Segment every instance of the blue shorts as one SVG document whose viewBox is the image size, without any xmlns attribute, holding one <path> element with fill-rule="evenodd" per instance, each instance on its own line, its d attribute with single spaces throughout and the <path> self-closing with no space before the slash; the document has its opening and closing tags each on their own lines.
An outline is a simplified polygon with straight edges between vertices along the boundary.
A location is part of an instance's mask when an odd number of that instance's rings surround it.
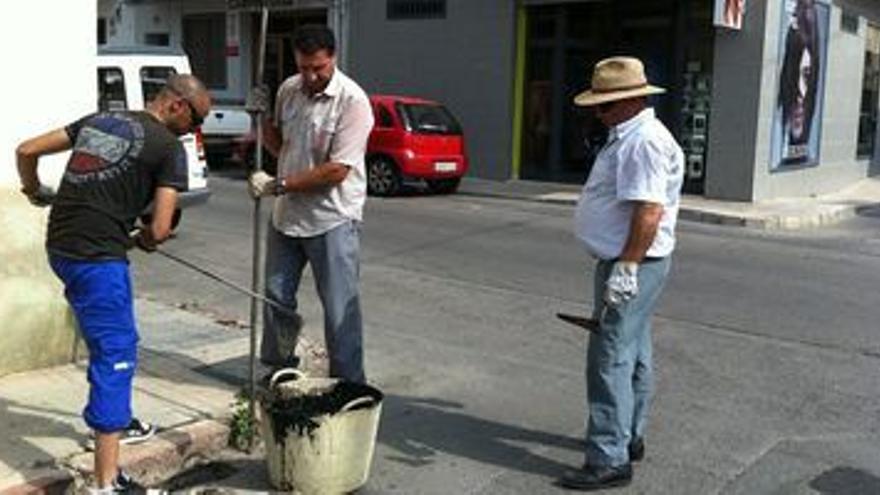
<svg viewBox="0 0 880 495">
<path fill-rule="evenodd" d="M 65 285 L 65 296 L 73 310 L 82 336 L 89 350 L 88 378 L 90 385 L 89 400 L 82 414 L 89 427 L 101 433 L 115 432 L 125 429 L 131 421 L 131 402 L 132 382 L 137 362 L 137 347 L 138 337 L 133 311 L 131 286 L 127 260 L 83 261 L 50 254 L 49 261 L 52 268 Z"/>
</svg>

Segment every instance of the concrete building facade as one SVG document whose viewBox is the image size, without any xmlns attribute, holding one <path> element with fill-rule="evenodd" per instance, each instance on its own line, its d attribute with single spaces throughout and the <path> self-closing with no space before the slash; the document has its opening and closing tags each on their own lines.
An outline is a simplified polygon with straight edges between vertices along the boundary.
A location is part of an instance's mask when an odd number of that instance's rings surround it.
<svg viewBox="0 0 880 495">
<path fill-rule="evenodd" d="M 351 67 L 369 91 L 414 94 L 444 101 L 462 121 L 468 139 L 473 175 L 498 179 L 514 178 L 582 182 L 589 171 L 589 161 L 604 139 L 591 116 L 571 104 L 571 97 L 589 84 L 589 67 L 606 55 L 631 54 L 643 58 L 650 78 L 670 91 L 654 102 L 661 118 L 673 130 L 688 154 L 688 191 L 713 198 L 746 201 L 820 194 L 836 190 L 874 173 L 877 160 L 877 26 L 880 22 L 880 5 L 868 0 L 791 0 L 747 1 L 741 30 L 715 26 L 712 1 L 635 0 L 631 2 L 558 0 L 367 0 L 350 5 Z M 781 125 L 780 88 L 788 37 L 802 36 L 807 28 L 797 29 L 797 18 L 803 9 L 809 9 L 820 51 L 798 62 L 816 66 L 821 103 L 814 108 L 809 146 L 792 144 L 786 136 L 773 141 L 774 126 Z M 791 149 L 805 154 L 798 160 Z"/>
<path fill-rule="evenodd" d="M 7 118 L 0 120 L 0 146 L 6 155 L 7 166 L 0 168 L 0 227 L 3 237 L 0 247 L 0 309 L 3 338 L 0 342 L 0 375 L 68 362 L 73 358 L 76 350 L 74 325 L 63 296 L 63 288 L 49 269 L 44 246 L 47 210 L 33 207 L 19 191 L 20 185 L 14 164 L 16 145 L 28 137 L 60 127 L 93 110 L 97 100 L 94 19 L 97 11 L 93 0 L 57 2 L 52 0 L 33 0 L 16 5 L 15 14 L 0 17 L 0 39 L 5 47 L 4 55 L 10 75 L 3 78 L 2 88 L 7 97 Z M 39 169 L 41 180 L 49 184 L 58 184 L 68 154 L 60 154 L 43 160 Z"/>
<path fill-rule="evenodd" d="M 428 97 L 445 103 L 464 125 L 473 176 L 502 180 L 515 178 L 583 183 L 606 134 L 590 112 L 572 106 L 572 96 L 589 85 L 591 65 L 608 55 L 629 54 L 643 58 L 651 81 L 668 88 L 668 95 L 652 100 L 660 117 L 678 138 L 687 154 L 686 191 L 712 198 L 743 201 L 821 194 L 837 190 L 876 172 L 878 162 L 876 140 L 880 87 L 880 6 L 869 0 L 747 0 L 740 29 L 718 26 L 714 2 L 700 0 L 390 0 L 270 0 L 270 32 L 267 50 L 267 80 L 272 88 L 295 71 L 290 40 L 293 29 L 304 22 L 324 22 L 335 28 L 340 41 L 340 65 L 370 92 Z M 99 0 L 99 31 L 108 45 L 167 44 L 184 46 L 197 74 L 208 80 L 219 104 L 241 104 L 254 78 L 258 0 Z M 792 137 L 789 106 L 782 106 L 782 95 L 792 94 L 782 77 L 799 71 L 810 76 L 817 93 L 809 105 L 806 144 Z M 797 29 L 797 18 L 806 14 L 815 52 L 785 65 L 790 40 L 806 36 L 808 28 Z"/>
</svg>

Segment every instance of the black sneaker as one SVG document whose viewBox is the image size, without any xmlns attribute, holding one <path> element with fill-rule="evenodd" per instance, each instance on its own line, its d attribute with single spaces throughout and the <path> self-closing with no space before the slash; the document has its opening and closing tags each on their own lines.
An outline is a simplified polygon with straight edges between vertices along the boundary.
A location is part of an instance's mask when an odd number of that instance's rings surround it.
<svg viewBox="0 0 880 495">
<path fill-rule="evenodd" d="M 121 445 L 131 445 L 141 443 L 147 441 L 155 435 L 157 429 L 154 425 L 142 421 L 136 418 L 133 418 L 126 429 L 121 432 L 119 441 Z M 92 452 L 95 448 L 95 435 L 94 431 L 90 431 L 85 447 Z"/>
<path fill-rule="evenodd" d="M 155 425 L 144 422 L 136 418 L 133 418 L 126 429 L 122 433 L 120 437 L 120 444 L 125 445 L 129 445 L 141 443 L 147 441 L 155 435 L 156 431 Z"/>
<path fill-rule="evenodd" d="M 167 491 L 159 489 L 147 488 L 137 482 L 129 475 L 121 469 L 119 469 L 117 476 L 113 483 L 112 488 L 114 494 L 141 495 L 163 495 L 167 494 Z"/>
</svg>

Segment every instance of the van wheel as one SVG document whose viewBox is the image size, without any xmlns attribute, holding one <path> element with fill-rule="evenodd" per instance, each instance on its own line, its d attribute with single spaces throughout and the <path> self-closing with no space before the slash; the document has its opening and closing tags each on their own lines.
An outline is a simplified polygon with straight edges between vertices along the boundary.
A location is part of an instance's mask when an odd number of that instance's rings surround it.
<svg viewBox="0 0 880 495">
<path fill-rule="evenodd" d="M 461 179 L 462 178 L 453 178 L 449 179 L 426 180 L 427 184 L 430 191 L 436 194 L 449 194 L 453 193 L 458 189 Z"/>
<path fill-rule="evenodd" d="M 367 159 L 367 181 L 368 193 L 379 196 L 390 196 L 395 194 L 399 191 L 401 183 L 401 177 L 396 164 L 390 158 L 383 156 L 374 156 Z"/>
</svg>

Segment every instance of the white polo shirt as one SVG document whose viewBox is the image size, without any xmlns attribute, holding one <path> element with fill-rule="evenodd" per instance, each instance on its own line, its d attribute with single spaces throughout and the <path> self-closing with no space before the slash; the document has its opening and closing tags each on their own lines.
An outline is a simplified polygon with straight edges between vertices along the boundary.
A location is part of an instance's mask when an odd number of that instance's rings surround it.
<svg viewBox="0 0 880 495">
<path fill-rule="evenodd" d="M 278 91 L 275 108 L 275 122 L 281 131 L 283 140 L 278 159 L 278 176 L 309 170 L 327 162 L 336 162 L 349 166 L 350 170 L 343 182 L 324 191 L 308 193 L 299 192 L 280 196 L 276 199 L 273 212 L 273 224 L 280 232 L 293 237 L 310 237 L 322 234 L 348 220 L 362 220 L 362 212 L 366 197 L 366 175 L 364 161 L 368 137 L 373 126 L 373 115 L 367 94 L 354 82 L 337 68 L 323 92 L 311 96 L 306 92 L 300 75 L 294 75 L 283 82 Z"/>
<path fill-rule="evenodd" d="M 646 255 L 650 257 L 665 257 L 672 253 L 675 243 L 675 228 L 684 174 L 684 159 L 682 150 L 665 126 L 657 119 L 652 108 L 647 108 L 632 118 L 612 128 L 607 143 L 599 153 L 584 187 L 575 212 L 575 235 L 583 242 L 590 253 L 599 258 L 608 260 L 619 257 L 629 236 L 630 224 L 636 200 L 664 205 L 664 210 L 656 236 Z"/>
</svg>

